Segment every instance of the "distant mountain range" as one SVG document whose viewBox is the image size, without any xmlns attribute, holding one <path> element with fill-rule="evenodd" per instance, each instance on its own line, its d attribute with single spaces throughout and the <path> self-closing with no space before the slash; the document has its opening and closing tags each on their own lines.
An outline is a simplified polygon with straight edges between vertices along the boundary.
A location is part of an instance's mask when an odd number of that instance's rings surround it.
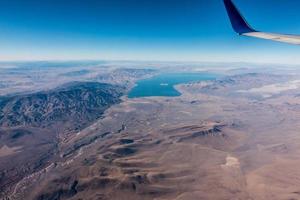
<svg viewBox="0 0 300 200">
<path fill-rule="evenodd" d="M 25 126 L 44 127 L 55 125 L 64 124 L 65 128 L 72 128 L 77 129 L 89 122 L 101 116 L 105 110 L 111 105 L 120 102 L 120 98 L 123 94 L 125 88 L 118 86 L 108 84 L 92 82 L 73 82 L 52 90 L 48 91 L 39 92 L 31 94 L 20 95 L 9 97 L 4 97 L 0 99 L 0 126 L 5 127 Z"/>
</svg>

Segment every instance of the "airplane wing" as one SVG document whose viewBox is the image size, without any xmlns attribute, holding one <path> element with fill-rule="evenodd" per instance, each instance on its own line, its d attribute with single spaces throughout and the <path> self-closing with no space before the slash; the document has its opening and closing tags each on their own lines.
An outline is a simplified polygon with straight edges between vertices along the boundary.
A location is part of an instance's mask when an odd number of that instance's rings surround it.
<svg viewBox="0 0 300 200">
<path fill-rule="evenodd" d="M 240 35 L 254 37 L 264 39 L 277 41 L 291 44 L 300 45 L 300 35 L 294 35 L 280 34 L 263 32 L 257 31 L 250 26 L 234 4 L 233 4 L 232 0 L 224 0 L 224 3 L 232 26 L 235 32 L 236 32 Z"/>
</svg>

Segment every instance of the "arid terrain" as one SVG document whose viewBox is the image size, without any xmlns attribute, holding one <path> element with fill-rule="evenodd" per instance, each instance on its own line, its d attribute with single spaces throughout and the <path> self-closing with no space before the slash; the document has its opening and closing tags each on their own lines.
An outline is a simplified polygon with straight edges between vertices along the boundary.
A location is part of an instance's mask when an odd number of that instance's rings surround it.
<svg viewBox="0 0 300 200">
<path fill-rule="evenodd" d="M 77 199 L 107 199 L 111 200 L 126 199 L 135 200 L 148 199 L 165 200 L 172 199 L 183 200 L 206 199 L 251 199 L 256 200 L 283 199 L 287 200 L 300 199 L 300 77 L 296 71 L 233 69 L 220 70 L 216 68 L 210 69 L 223 75 L 215 80 L 180 84 L 175 87 L 182 95 L 178 97 L 160 97 L 128 98 L 126 94 L 137 80 L 152 76 L 157 73 L 169 70 L 169 65 L 162 69 L 146 69 L 106 67 L 100 69 L 91 67 L 91 72 L 82 71 L 81 67 L 62 73 L 65 78 L 63 83 L 56 83 L 48 87 L 27 87 L 28 91 L 20 93 L 22 87 L 11 84 L 13 90 L 9 93 L 9 86 L 1 88 L 0 113 L 0 198 L 5 199 L 36 199 L 40 200 Z M 43 84 L 52 79 L 48 72 Z"/>
</svg>

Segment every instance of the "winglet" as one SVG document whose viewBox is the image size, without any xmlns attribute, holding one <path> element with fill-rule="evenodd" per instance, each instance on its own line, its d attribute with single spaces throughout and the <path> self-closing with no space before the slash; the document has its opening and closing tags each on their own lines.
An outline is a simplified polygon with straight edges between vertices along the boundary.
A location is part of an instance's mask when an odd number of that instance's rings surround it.
<svg viewBox="0 0 300 200">
<path fill-rule="evenodd" d="M 252 32 L 256 32 L 247 22 L 243 16 L 242 16 L 237 8 L 233 3 L 232 0 L 224 0 L 224 3 L 229 17 L 231 22 L 232 28 L 233 26 L 234 31 L 241 35 L 242 34 Z"/>
</svg>

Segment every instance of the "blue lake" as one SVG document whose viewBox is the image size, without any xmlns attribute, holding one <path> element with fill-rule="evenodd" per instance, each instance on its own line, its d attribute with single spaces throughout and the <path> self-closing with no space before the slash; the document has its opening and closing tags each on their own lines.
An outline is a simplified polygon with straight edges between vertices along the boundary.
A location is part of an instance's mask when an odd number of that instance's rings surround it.
<svg viewBox="0 0 300 200">
<path fill-rule="evenodd" d="M 156 96 L 179 96 L 182 94 L 174 88 L 174 85 L 198 81 L 213 80 L 218 77 L 216 74 L 204 73 L 165 73 L 150 78 L 138 81 L 136 86 L 129 92 L 128 97 L 131 98 L 145 97 Z"/>
</svg>

